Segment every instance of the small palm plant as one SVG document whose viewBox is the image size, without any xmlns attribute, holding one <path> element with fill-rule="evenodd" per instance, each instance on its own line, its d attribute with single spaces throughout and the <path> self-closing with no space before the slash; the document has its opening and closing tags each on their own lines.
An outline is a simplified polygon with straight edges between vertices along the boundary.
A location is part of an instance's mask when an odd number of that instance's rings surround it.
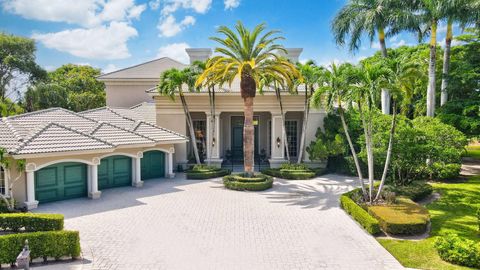
<svg viewBox="0 0 480 270">
<path fill-rule="evenodd" d="M 254 140 L 253 107 L 254 100 L 261 78 L 267 74 L 282 74 L 289 85 L 293 84 L 290 74 L 296 73 L 296 69 L 291 63 L 279 57 L 278 52 L 281 51 L 286 52 L 283 46 L 276 43 L 284 37 L 278 36 L 279 32 L 274 30 L 265 33 L 265 24 L 259 24 L 252 30 L 247 29 L 241 22 L 238 22 L 233 30 L 225 26 L 218 27 L 217 32 L 223 36 L 210 38 L 221 45 L 214 50 L 218 55 L 208 60 L 206 70 L 197 78 L 196 87 L 205 84 L 217 84 L 222 85 L 227 84 L 231 86 L 235 78 L 240 78 L 240 95 L 244 102 L 244 128 L 243 132 L 244 168 L 246 175 L 253 176 L 254 170 Z"/>
</svg>

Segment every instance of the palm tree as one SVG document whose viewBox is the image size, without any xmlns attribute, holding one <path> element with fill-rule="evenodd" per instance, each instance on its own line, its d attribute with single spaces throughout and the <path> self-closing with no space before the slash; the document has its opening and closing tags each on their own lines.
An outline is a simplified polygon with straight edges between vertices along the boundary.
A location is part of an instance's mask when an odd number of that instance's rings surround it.
<svg viewBox="0 0 480 270">
<path fill-rule="evenodd" d="M 201 164 L 200 156 L 199 156 L 197 144 L 194 130 L 193 123 L 189 109 L 187 103 L 185 99 L 183 86 L 187 84 L 189 92 L 195 90 L 192 86 L 192 78 L 194 77 L 194 73 L 192 69 L 186 68 L 183 70 L 179 70 L 175 68 L 171 68 L 163 72 L 160 77 L 160 81 L 157 87 L 158 92 L 162 95 L 169 97 L 174 102 L 176 93 L 179 95 L 186 119 L 187 124 L 189 131 L 191 143 L 193 150 L 195 158 L 196 164 Z"/>
<path fill-rule="evenodd" d="M 244 129 L 243 133 L 244 155 L 244 169 L 247 176 L 253 176 L 254 170 L 254 137 L 253 114 L 253 104 L 257 89 L 260 84 L 261 76 L 270 73 L 284 74 L 288 84 L 292 84 L 289 74 L 295 71 L 295 67 L 290 63 L 277 55 L 278 51 L 286 52 L 283 46 L 276 43 L 284 37 L 278 36 L 279 31 L 269 31 L 264 34 L 265 24 L 259 24 L 251 31 L 244 26 L 241 22 L 238 22 L 233 30 L 225 26 L 218 27 L 217 32 L 224 37 L 212 37 L 211 39 L 219 43 L 221 47 L 216 47 L 215 52 L 221 54 L 210 59 L 207 63 L 207 67 L 197 80 L 196 86 L 206 83 L 208 84 L 213 83 L 222 85 L 228 83 L 230 87 L 235 78 L 240 77 L 240 84 L 241 96 L 244 101 Z"/>
<path fill-rule="evenodd" d="M 386 58 L 388 55 L 385 40 L 386 35 L 393 35 L 399 32 L 406 23 L 410 21 L 411 11 L 405 7 L 404 1 L 386 0 L 349 0 L 347 4 L 341 9 L 335 17 L 332 23 L 332 29 L 335 41 L 339 45 L 344 46 L 347 42 L 347 36 L 351 36 L 348 42 L 348 49 L 353 52 L 358 50 L 361 45 L 361 39 L 364 33 L 367 35 L 372 43 L 377 35 L 382 56 Z M 381 104 L 383 114 L 390 114 L 390 95 L 388 90 L 382 88 Z M 390 31 L 386 34 L 385 29 L 390 26 Z"/>
<path fill-rule="evenodd" d="M 305 150 L 306 130 L 308 125 L 308 121 L 310 108 L 310 99 L 312 95 L 315 91 L 322 73 L 322 69 L 316 66 L 313 61 L 309 61 L 304 64 L 298 63 L 297 67 L 301 75 L 301 79 L 300 83 L 304 82 L 303 83 L 305 88 L 304 91 L 305 96 L 304 105 L 304 114 L 302 126 L 302 131 L 300 141 L 299 151 L 297 159 L 297 163 L 300 164 L 303 159 L 303 154 Z"/>
<path fill-rule="evenodd" d="M 357 153 L 354 147 L 345 118 L 343 104 L 344 101 L 349 102 L 349 90 L 351 89 L 350 72 L 353 67 L 349 64 L 345 64 L 338 66 L 333 62 L 323 74 L 322 83 L 320 87 L 313 94 L 311 102 L 313 107 L 319 107 L 322 105 L 322 101 L 325 100 L 326 109 L 330 111 L 334 111 L 334 106 L 338 105 L 338 110 L 337 110 L 341 120 L 343 129 L 353 157 L 357 172 L 360 185 L 364 195 L 367 194 Z"/>
</svg>

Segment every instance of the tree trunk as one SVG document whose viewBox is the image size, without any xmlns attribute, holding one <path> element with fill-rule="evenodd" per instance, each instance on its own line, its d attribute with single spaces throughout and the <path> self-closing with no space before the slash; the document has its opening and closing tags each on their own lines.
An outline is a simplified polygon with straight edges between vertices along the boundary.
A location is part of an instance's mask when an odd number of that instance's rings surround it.
<svg viewBox="0 0 480 270">
<path fill-rule="evenodd" d="M 304 114 L 302 126 L 302 131 L 301 135 L 300 144 L 297 162 L 299 164 L 302 162 L 305 142 L 306 138 L 306 132 L 308 120 L 309 112 L 309 107 L 310 103 L 308 93 L 308 86 L 309 85 L 305 84 L 305 95 Z"/>
<path fill-rule="evenodd" d="M 389 166 L 390 166 L 392 152 L 394 136 L 396 124 L 396 114 L 395 105 L 394 103 L 393 110 L 393 114 L 391 126 L 388 146 L 386 159 L 382 176 L 380 184 L 375 199 L 376 202 L 379 198 L 385 182 Z"/>
<path fill-rule="evenodd" d="M 191 142 L 196 162 L 196 164 L 201 164 L 197 146 L 193 123 L 185 98 L 181 92 L 180 93 L 180 97 L 184 111 L 186 118 L 187 124 L 189 129 L 190 137 Z"/>
<path fill-rule="evenodd" d="M 373 201 L 373 194 L 374 174 L 373 150 L 372 148 L 371 139 L 371 119 L 367 120 L 365 119 L 365 115 L 363 112 L 362 107 L 360 102 L 359 101 L 358 105 L 364 131 L 366 148 L 367 152 L 367 163 L 368 169 L 369 189 L 368 198 L 371 204 Z"/>
<path fill-rule="evenodd" d="M 280 88 L 279 90 L 276 86 L 275 89 L 280 108 L 282 120 L 282 132 L 284 140 L 284 145 L 288 162 L 290 163 L 290 156 L 288 139 L 285 126 L 285 115 L 283 109 L 283 104 L 282 102 Z"/>
<path fill-rule="evenodd" d="M 208 88 L 210 107 L 211 120 L 210 127 L 211 125 L 210 131 L 210 135 L 212 139 L 207 140 L 208 145 L 209 144 L 208 148 L 209 150 L 208 165 L 210 165 L 213 152 L 214 143 L 213 139 L 215 138 L 216 120 L 215 109 L 215 91 L 213 87 L 209 88 Z"/>
<path fill-rule="evenodd" d="M 435 105 L 436 71 L 436 44 L 437 24 L 437 20 L 432 20 L 431 30 L 430 51 L 429 68 L 428 72 L 429 76 L 427 92 L 427 111 L 426 115 L 430 117 L 434 117 L 435 109 Z"/>
<path fill-rule="evenodd" d="M 364 197 L 366 197 L 366 193 L 367 194 L 363 179 L 363 175 L 361 169 L 357 154 L 352 142 L 349 132 L 348 127 L 345 120 L 343 109 L 339 100 L 339 113 L 344 131 L 353 157 L 357 172 L 359 181 L 360 181 L 361 187 L 363 194 Z"/>
<path fill-rule="evenodd" d="M 245 117 L 244 123 L 243 136 L 244 158 L 244 167 L 245 173 L 249 176 L 253 176 L 254 172 L 254 136 L 253 113 L 253 103 L 254 97 L 245 97 L 244 100 L 244 119 Z"/>
<path fill-rule="evenodd" d="M 385 114 L 390 114 L 390 94 L 389 90 L 385 89 L 382 89 L 381 94 L 381 103 L 382 113 Z M 385 40 L 385 35 L 383 27 L 378 29 L 379 42 L 381 50 L 381 53 L 384 58 L 388 57 Z"/>
<path fill-rule="evenodd" d="M 447 30 L 445 42 L 444 56 L 443 63 L 442 77 L 441 90 L 441 106 L 443 106 L 448 100 L 448 94 L 447 90 L 448 84 L 448 79 L 449 71 L 450 59 L 451 45 L 453 33 L 452 32 L 452 19 L 449 19 L 447 25 Z"/>
</svg>

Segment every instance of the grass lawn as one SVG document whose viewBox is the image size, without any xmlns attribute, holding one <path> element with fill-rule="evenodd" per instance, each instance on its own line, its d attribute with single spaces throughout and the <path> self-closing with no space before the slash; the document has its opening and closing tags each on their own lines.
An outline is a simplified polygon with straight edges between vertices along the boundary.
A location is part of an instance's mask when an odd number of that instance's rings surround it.
<svg viewBox="0 0 480 270">
<path fill-rule="evenodd" d="M 416 241 L 401 241 L 397 240 L 377 239 L 381 244 L 406 267 L 425 269 L 472 269 L 451 264 L 441 260 L 433 246 L 436 236 L 451 232 L 476 241 L 480 241 L 476 216 L 475 217 L 476 210 L 480 205 L 480 176 L 471 177 L 468 182 L 436 183 L 432 184 L 436 192 L 441 193 L 441 198 L 437 201 L 426 206 L 430 210 L 432 228 L 430 237 L 424 240 Z"/>
<path fill-rule="evenodd" d="M 469 145 L 471 146 L 467 146 L 467 150 L 466 154 L 464 154 L 465 157 L 469 157 L 477 159 L 480 159 L 480 145 Z"/>
</svg>

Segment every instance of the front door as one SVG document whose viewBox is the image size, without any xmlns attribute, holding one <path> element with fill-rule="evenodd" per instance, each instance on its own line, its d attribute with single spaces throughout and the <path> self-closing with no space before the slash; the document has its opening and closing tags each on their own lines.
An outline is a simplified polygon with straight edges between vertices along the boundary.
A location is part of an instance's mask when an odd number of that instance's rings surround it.
<svg viewBox="0 0 480 270">
<path fill-rule="evenodd" d="M 232 116 L 231 121 L 231 141 L 232 161 L 243 161 L 243 134 L 244 116 Z M 254 116 L 254 154 L 256 158 L 258 155 L 258 126 L 259 120 L 258 116 Z"/>
</svg>

